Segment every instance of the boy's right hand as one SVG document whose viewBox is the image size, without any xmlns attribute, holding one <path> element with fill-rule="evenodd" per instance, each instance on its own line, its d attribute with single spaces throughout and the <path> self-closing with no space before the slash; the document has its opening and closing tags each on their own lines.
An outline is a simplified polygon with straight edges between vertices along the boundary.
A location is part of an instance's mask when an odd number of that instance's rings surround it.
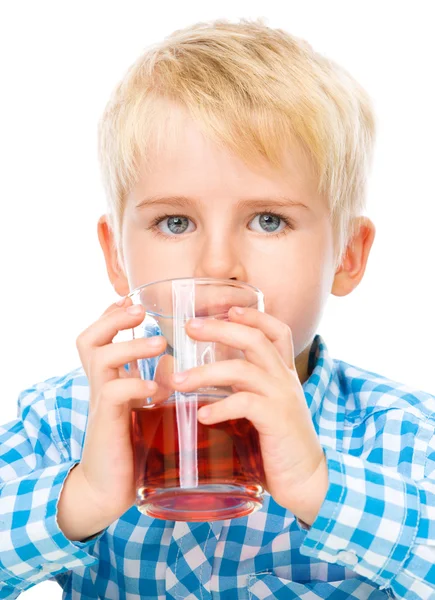
<svg viewBox="0 0 435 600">
<path fill-rule="evenodd" d="M 130 430 L 131 408 L 142 406 L 145 398 L 155 395 L 158 387 L 156 383 L 141 379 L 137 369 L 127 373 L 123 366 L 131 361 L 157 356 L 163 352 L 166 346 L 165 337 L 141 338 L 125 342 L 111 343 L 118 332 L 138 326 L 145 318 L 145 310 L 140 304 L 140 314 L 130 314 L 126 309 L 132 306 L 131 298 L 126 298 L 121 308 L 116 304 L 111 305 L 98 320 L 80 334 L 76 341 L 80 359 L 88 379 L 90 391 L 89 409 L 85 440 L 80 463 L 69 473 L 58 505 L 58 517 L 59 525 L 69 539 L 81 539 L 92 535 L 118 518 L 134 504 L 136 495 L 133 465 L 133 455 Z M 75 506 L 82 504 L 85 496 L 90 513 L 99 514 L 98 524 L 90 531 L 81 520 L 76 521 L 71 513 Z M 158 345 L 151 344 L 157 338 Z M 66 485 L 71 476 L 70 486 Z M 77 504 L 73 500 L 77 494 Z M 78 494 L 82 495 L 79 502 Z"/>
</svg>

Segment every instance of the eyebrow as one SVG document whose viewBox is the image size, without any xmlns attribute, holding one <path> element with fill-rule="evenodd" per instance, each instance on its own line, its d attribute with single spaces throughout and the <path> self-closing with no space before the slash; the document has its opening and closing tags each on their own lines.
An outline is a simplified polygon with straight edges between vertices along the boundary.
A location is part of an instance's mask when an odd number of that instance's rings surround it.
<svg viewBox="0 0 435 600">
<path fill-rule="evenodd" d="M 274 197 L 263 197 L 256 198 L 239 199 L 234 206 L 238 209 L 260 206 L 264 207 L 280 207 L 284 208 L 301 207 L 309 210 L 309 207 L 305 204 L 287 197 L 280 196 Z M 138 210 L 148 207 L 160 205 L 168 205 L 180 208 L 185 208 L 190 207 L 195 204 L 195 201 L 191 198 L 184 196 L 151 196 L 143 199 L 134 207 Z"/>
</svg>

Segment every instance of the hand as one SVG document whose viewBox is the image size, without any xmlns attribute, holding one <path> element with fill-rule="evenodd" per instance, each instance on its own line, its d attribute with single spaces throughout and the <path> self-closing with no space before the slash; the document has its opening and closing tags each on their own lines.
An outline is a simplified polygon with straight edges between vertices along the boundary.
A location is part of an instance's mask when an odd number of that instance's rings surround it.
<svg viewBox="0 0 435 600">
<path fill-rule="evenodd" d="M 158 387 L 156 383 L 141 379 L 138 369 L 133 367 L 129 373 L 123 368 L 127 363 L 139 359 L 157 356 L 163 352 L 166 346 L 166 341 L 162 336 L 136 339 L 125 342 L 111 343 L 117 332 L 138 326 L 143 320 L 145 316 L 144 308 L 140 305 L 140 313 L 135 315 L 129 314 L 126 309 L 132 305 L 131 298 L 126 298 L 123 306 L 111 305 L 98 320 L 79 335 L 76 342 L 81 361 L 89 381 L 90 391 L 90 406 L 84 446 L 81 461 L 77 468 L 81 470 L 88 494 L 93 502 L 107 518 L 108 524 L 120 516 L 134 504 L 136 495 L 133 464 L 133 455 L 130 432 L 131 408 L 142 406 L 144 398 L 153 397 Z M 157 345 L 152 345 L 152 340 L 157 340 Z"/>
<path fill-rule="evenodd" d="M 172 384 L 175 390 L 188 392 L 204 386 L 231 386 L 235 393 L 198 411 L 198 419 L 205 424 L 213 424 L 232 419 L 243 418 L 250 420 L 258 432 L 266 478 L 266 489 L 276 501 L 309 525 L 313 523 L 326 494 L 328 483 L 328 476 L 326 460 L 314 428 L 303 390 L 295 366 L 291 329 L 274 317 L 252 308 L 246 308 L 241 316 L 232 308 L 229 312 L 229 322 L 210 319 L 192 320 L 187 323 L 186 330 L 189 336 L 196 340 L 220 342 L 243 351 L 246 359 L 233 359 L 209 364 L 184 371 L 188 378 L 179 384 L 172 376 Z M 194 321 L 201 323 L 201 328 L 193 328 Z"/>
</svg>

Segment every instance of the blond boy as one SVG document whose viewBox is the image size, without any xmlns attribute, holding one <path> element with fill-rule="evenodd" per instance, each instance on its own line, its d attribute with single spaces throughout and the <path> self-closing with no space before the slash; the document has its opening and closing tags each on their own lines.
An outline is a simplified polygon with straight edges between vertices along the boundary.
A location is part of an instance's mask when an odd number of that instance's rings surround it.
<svg viewBox="0 0 435 600">
<path fill-rule="evenodd" d="M 63 588 L 65 598 L 430 598 L 435 597 L 434 397 L 330 357 L 324 340 L 316 333 L 328 295 L 346 296 L 361 282 L 375 234 L 374 224 L 363 214 L 375 136 L 374 112 L 367 93 L 342 67 L 315 52 L 308 43 L 258 21 L 202 23 L 176 32 L 141 55 L 114 91 L 100 123 L 99 152 L 109 211 L 98 222 L 98 234 L 111 283 L 121 297 L 143 283 L 174 277 L 215 277 L 248 282 L 264 291 L 265 313 L 250 309 L 239 315 L 232 309 L 229 322 L 208 321 L 202 328 L 187 327 L 192 339 L 221 341 L 243 350 L 245 358 L 223 371 L 218 363 L 192 370 L 183 382 L 173 382 L 174 388 L 187 392 L 203 385 L 232 385 L 236 393 L 213 405 L 209 415 L 198 413 L 205 425 L 246 416 L 258 430 L 267 483 L 264 508 L 244 518 L 204 523 L 162 521 L 141 514 L 136 508 L 130 433 L 130 409 L 157 391 L 156 383 L 125 376 L 124 366 L 131 360 L 159 355 L 164 349 L 164 340 L 141 339 L 113 344 L 115 334 L 140 324 L 145 312 L 130 313 L 131 299 L 112 305 L 76 339 L 82 366 L 69 374 L 39 383 L 19 395 L 19 418 L 1 429 L 0 512 L 4 529 L 0 545 L 0 598 L 12 598 L 44 579 L 55 578 Z"/>
</svg>

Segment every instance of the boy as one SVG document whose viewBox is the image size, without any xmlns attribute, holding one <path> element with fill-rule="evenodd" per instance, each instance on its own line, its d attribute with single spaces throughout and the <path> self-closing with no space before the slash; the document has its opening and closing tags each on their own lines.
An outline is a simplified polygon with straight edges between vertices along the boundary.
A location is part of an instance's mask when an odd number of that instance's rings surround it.
<svg viewBox="0 0 435 600">
<path fill-rule="evenodd" d="M 161 354 L 163 340 L 141 339 L 113 344 L 116 333 L 140 325 L 145 312 L 133 313 L 130 299 L 110 307 L 76 339 L 82 367 L 62 377 L 53 377 L 19 394 L 19 418 L 1 429 L 0 510 L 2 525 L 0 564 L 1 598 L 12 598 L 39 582 L 52 577 L 64 588 L 64 598 L 348 598 L 435 598 L 435 435 L 435 397 L 329 357 L 325 342 L 316 332 L 328 294 L 347 296 L 362 280 L 375 233 L 373 223 L 362 215 L 375 132 L 373 111 L 367 94 L 346 71 L 313 51 L 307 43 L 257 21 L 233 24 L 222 20 L 177 31 L 137 60 L 113 94 L 100 124 L 99 151 L 109 210 L 98 222 L 98 234 L 111 282 L 119 296 L 146 282 L 174 277 L 215 277 L 245 281 L 259 287 L 265 295 L 265 314 L 250 308 L 240 315 L 232 308 L 229 323 L 208 321 L 203 328 L 187 327 L 193 339 L 219 340 L 244 350 L 246 359 L 221 372 L 217 364 L 193 370 L 183 382 L 173 382 L 174 388 L 187 391 L 206 384 L 233 385 L 235 394 L 213 405 L 211 413 L 197 415 L 206 425 L 244 416 L 258 429 L 267 482 L 263 509 L 243 518 L 206 523 L 156 521 L 136 509 L 130 438 L 130 409 L 158 390 L 155 383 L 127 377 L 123 366 L 132 360 Z"/>
</svg>

